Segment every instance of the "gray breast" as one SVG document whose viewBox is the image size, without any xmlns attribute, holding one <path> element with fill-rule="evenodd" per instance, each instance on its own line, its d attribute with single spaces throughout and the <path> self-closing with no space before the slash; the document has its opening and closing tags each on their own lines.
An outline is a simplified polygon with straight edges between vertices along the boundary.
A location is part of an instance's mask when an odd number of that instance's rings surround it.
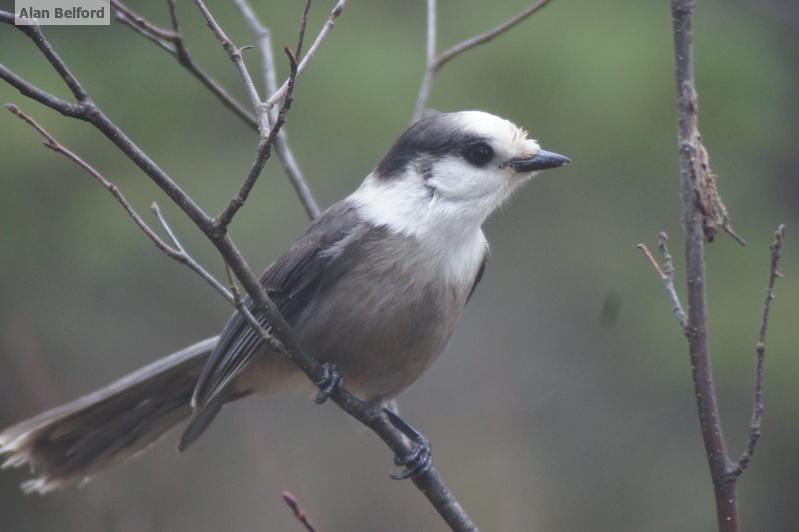
<svg viewBox="0 0 799 532">
<path fill-rule="evenodd" d="M 349 390 L 368 400 L 384 400 L 394 397 L 416 380 L 443 350 L 453 331 L 455 323 L 465 304 L 471 285 L 454 286 L 449 284 L 415 239 L 390 233 L 385 228 L 377 228 L 362 224 L 351 233 L 351 237 L 342 242 L 316 288 L 312 305 L 308 305 L 296 318 L 294 326 L 304 346 L 320 360 L 336 363 Z"/>
</svg>

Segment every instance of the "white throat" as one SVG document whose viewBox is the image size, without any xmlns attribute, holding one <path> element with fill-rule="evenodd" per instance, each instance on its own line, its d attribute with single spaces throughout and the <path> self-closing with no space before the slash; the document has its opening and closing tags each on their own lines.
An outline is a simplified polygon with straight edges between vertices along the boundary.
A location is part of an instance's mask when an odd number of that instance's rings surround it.
<svg viewBox="0 0 799 532">
<path fill-rule="evenodd" d="M 356 206 L 361 217 L 372 225 L 383 226 L 393 232 L 417 239 L 425 253 L 429 253 L 432 266 L 441 270 L 452 283 L 472 283 L 488 249 L 488 244 L 480 227 L 486 216 L 456 208 L 431 196 L 429 191 L 421 187 L 411 185 L 412 180 L 401 179 L 384 181 L 370 174 L 363 183 L 349 198 Z"/>
</svg>

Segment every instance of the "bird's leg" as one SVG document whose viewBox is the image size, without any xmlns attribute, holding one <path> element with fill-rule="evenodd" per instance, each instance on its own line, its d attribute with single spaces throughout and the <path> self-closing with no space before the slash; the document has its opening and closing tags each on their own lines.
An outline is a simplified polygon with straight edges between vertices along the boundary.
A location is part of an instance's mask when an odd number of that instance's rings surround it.
<svg viewBox="0 0 799 532">
<path fill-rule="evenodd" d="M 315 403 L 320 404 L 324 403 L 337 388 L 342 385 L 343 381 L 342 377 L 333 363 L 325 362 L 320 365 L 325 373 L 317 380 L 313 383 L 319 388 L 315 399 Z"/>
<path fill-rule="evenodd" d="M 411 440 L 412 444 L 411 450 L 403 456 L 396 455 L 395 460 L 395 465 L 406 467 L 400 473 L 390 475 L 395 480 L 399 480 L 415 477 L 424 473 L 431 467 L 432 463 L 431 445 L 425 437 L 406 422 L 398 415 L 388 408 L 383 408 L 384 412 L 389 422 L 404 435 Z"/>
</svg>

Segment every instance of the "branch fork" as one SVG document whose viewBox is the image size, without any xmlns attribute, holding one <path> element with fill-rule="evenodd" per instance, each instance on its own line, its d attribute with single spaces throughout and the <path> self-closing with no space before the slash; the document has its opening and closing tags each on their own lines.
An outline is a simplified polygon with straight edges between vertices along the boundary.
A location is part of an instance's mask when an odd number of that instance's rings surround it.
<svg viewBox="0 0 799 532">
<path fill-rule="evenodd" d="M 324 367 L 302 349 L 297 338 L 228 235 L 226 229 L 247 198 L 271 152 L 272 143 L 279 143 L 280 130 L 290 105 L 294 83 L 330 31 L 345 5 L 345 0 L 340 0 L 307 53 L 300 59 L 303 29 L 295 52 L 287 50 L 291 68 L 290 78 L 265 101 L 253 106 L 255 112 L 267 116 L 266 105 L 282 102 L 268 134 L 261 135 L 255 161 L 238 191 L 216 219 L 210 216 L 95 104 L 46 39 L 38 26 L 17 26 L 34 42 L 71 91 L 76 102 L 67 102 L 29 83 L 12 71 L 0 64 L 0 77 L 28 97 L 66 116 L 87 121 L 102 133 L 149 177 L 194 223 L 218 250 L 231 274 L 230 290 L 218 282 L 186 252 L 157 206 L 152 210 L 172 244 L 165 241 L 142 220 L 117 187 L 97 171 L 61 145 L 32 119 L 12 105 L 9 110 L 35 128 L 49 148 L 60 152 L 89 173 L 113 195 L 147 236 L 167 255 L 191 268 L 240 311 L 265 341 L 292 360 L 313 382 L 324 374 Z M 173 0 L 168 0 L 173 31 L 159 31 L 153 24 L 117 9 L 117 17 L 129 26 L 170 53 L 238 116 L 254 126 L 259 124 L 225 90 L 196 66 L 184 45 Z M 337 386 L 330 392 L 330 399 L 349 414 L 374 431 L 396 455 L 404 456 L 413 450 L 409 441 L 390 422 L 380 407 L 360 400 L 342 386 Z M 477 528 L 444 483 L 436 468 L 431 465 L 412 477 L 413 483 L 427 498 L 450 528 L 459 531 L 476 531 Z M 239 69 L 244 85 L 254 85 L 241 57 L 241 49 L 235 47 L 218 26 L 202 0 L 194 0 Z M 250 309 L 245 306 L 233 275 L 253 301 Z M 0 10 L 0 22 L 13 26 L 13 14 Z M 262 321 L 256 320 L 251 313 L 256 310 Z M 261 322 L 269 323 L 270 331 L 265 331 Z M 257 95 L 257 90 L 250 90 L 250 96 Z M 307 3 L 303 25 L 308 15 Z"/>
</svg>

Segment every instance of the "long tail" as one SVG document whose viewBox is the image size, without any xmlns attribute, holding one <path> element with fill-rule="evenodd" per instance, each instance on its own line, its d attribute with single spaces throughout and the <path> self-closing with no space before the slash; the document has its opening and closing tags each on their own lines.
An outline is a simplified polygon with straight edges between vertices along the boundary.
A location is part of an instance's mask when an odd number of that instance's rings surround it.
<svg viewBox="0 0 799 532">
<path fill-rule="evenodd" d="M 168 430 L 191 414 L 190 401 L 195 384 L 207 358 L 218 341 L 218 336 L 200 342 L 146 366 L 95 392 L 43 413 L 0 432 L 0 458 L 5 458 L 2 468 L 22 466 L 27 463 L 37 478 L 23 483 L 23 489 L 27 492 L 45 493 L 87 480 L 103 470 L 141 452 Z"/>
</svg>

